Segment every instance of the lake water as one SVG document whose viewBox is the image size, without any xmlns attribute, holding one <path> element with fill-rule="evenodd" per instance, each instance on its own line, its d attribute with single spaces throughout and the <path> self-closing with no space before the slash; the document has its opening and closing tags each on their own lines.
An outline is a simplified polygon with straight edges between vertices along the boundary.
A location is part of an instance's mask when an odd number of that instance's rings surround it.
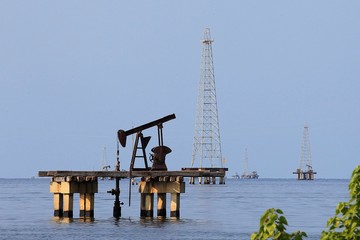
<svg viewBox="0 0 360 240">
<path fill-rule="evenodd" d="M 260 217 L 269 207 L 281 208 L 289 223 L 288 232 L 299 230 L 307 232 L 310 239 L 319 239 L 329 217 L 334 216 L 336 206 L 339 201 L 349 201 L 348 184 L 350 180 L 317 179 L 313 181 L 298 181 L 294 179 L 267 179 L 247 180 L 227 179 L 225 185 L 191 185 L 186 182 L 186 192 L 181 195 L 180 220 L 140 220 L 139 194 L 136 185 L 132 186 L 132 199 L 130 208 L 128 204 L 128 180 L 121 180 L 121 186 L 122 216 L 119 220 L 112 219 L 112 210 L 114 199 L 107 191 L 113 189 L 116 181 L 99 181 L 99 191 L 96 195 L 95 202 L 95 220 L 91 222 L 84 222 L 79 219 L 79 195 L 74 193 L 74 220 L 70 223 L 53 219 L 53 195 L 49 191 L 49 178 L 41 179 L 0 179 L 0 239 L 145 239 L 249 239 L 252 232 L 258 230 Z M 166 213 L 170 214 L 168 205 Z"/>
</svg>

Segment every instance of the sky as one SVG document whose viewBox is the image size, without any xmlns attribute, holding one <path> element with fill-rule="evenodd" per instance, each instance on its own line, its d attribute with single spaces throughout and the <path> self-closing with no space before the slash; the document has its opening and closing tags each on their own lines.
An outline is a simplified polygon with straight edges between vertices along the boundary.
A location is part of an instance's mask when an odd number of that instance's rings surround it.
<svg viewBox="0 0 360 240">
<path fill-rule="evenodd" d="M 304 125 L 308 123 L 313 167 L 317 173 L 316 178 L 349 178 L 353 170 L 360 162 L 360 93 L 360 1 L 337 1 L 329 0 L 307 1 L 260 1 L 228 0 L 168 1 L 160 0 L 118 1 L 70 0 L 58 1 L 38 1 L 1 0 L 0 8 L 0 178 L 33 177 L 41 170 L 100 170 L 104 146 L 106 148 L 107 161 L 113 168 L 116 162 L 116 134 L 119 128 L 126 130 L 174 113 L 177 118 L 164 124 L 164 144 L 172 149 L 166 160 L 169 170 L 179 170 L 183 167 L 190 167 L 194 134 L 196 102 L 200 73 L 202 38 L 205 28 L 210 28 L 213 41 L 213 52 L 222 152 L 229 170 L 228 176 L 242 172 L 244 150 L 248 151 L 248 170 L 256 170 L 261 178 L 296 178 L 293 174 L 300 162 L 301 144 Z M 128 169 L 132 150 L 130 144 L 120 150 L 121 169 Z M 152 135 L 147 151 L 157 145 L 156 128 L 143 131 L 144 135 Z"/>
</svg>

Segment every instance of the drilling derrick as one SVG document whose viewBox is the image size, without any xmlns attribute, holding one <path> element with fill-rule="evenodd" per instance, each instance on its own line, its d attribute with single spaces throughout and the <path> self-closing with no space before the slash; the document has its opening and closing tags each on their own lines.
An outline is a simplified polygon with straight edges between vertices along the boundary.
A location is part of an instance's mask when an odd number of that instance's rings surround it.
<svg viewBox="0 0 360 240">
<path fill-rule="evenodd" d="M 246 147 L 244 152 L 243 167 L 243 171 L 242 178 L 244 178 L 247 174 L 248 158 L 247 148 Z"/>
<path fill-rule="evenodd" d="M 109 171 L 108 170 L 110 167 L 110 165 L 108 165 L 106 153 L 106 147 L 103 147 L 102 158 L 101 166 L 101 170 L 105 171 Z"/>
<path fill-rule="evenodd" d="M 201 167 L 216 167 L 218 163 L 221 168 L 222 166 L 222 160 L 220 136 L 216 93 L 212 49 L 212 45 L 213 41 L 210 34 L 210 29 L 206 28 L 204 32 L 204 37 L 202 41 L 202 60 L 200 72 L 199 91 L 198 93 L 197 104 L 195 126 L 194 140 L 192 156 L 192 166 L 194 166 L 195 162 Z"/>
<path fill-rule="evenodd" d="M 301 151 L 300 164 L 298 169 L 292 174 L 297 174 L 297 179 L 300 180 L 313 180 L 316 173 L 317 172 L 314 172 L 312 167 L 311 152 L 310 142 L 309 135 L 309 128 L 307 124 L 305 124 L 303 132 L 303 135 L 301 147 Z"/>
</svg>

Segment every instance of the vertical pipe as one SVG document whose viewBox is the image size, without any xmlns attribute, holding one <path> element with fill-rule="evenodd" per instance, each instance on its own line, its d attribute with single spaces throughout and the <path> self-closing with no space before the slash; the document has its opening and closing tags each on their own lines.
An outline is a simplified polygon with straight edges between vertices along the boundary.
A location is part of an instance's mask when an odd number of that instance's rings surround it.
<svg viewBox="0 0 360 240">
<path fill-rule="evenodd" d="M 116 177 L 116 185 L 114 193 L 115 197 L 114 205 L 113 210 L 113 217 L 116 218 L 120 218 L 121 216 L 121 210 L 119 197 L 120 193 L 120 185 L 119 187 L 120 178 L 118 177 Z"/>
</svg>

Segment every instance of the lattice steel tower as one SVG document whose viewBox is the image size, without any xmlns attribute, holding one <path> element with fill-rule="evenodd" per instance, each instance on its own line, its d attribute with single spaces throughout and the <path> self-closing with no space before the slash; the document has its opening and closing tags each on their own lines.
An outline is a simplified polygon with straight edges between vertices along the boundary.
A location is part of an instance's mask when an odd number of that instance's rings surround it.
<svg viewBox="0 0 360 240">
<path fill-rule="evenodd" d="M 316 173 L 313 170 L 311 155 L 311 151 L 309 133 L 309 125 L 305 124 L 303 132 L 303 136 L 301 146 L 301 150 L 300 163 L 299 167 L 294 174 L 297 174 L 297 179 L 300 180 L 313 180 Z"/>
<path fill-rule="evenodd" d="M 204 32 L 204 37 L 202 41 L 202 60 L 200 72 L 199 91 L 198 93 L 197 104 L 195 126 L 194 140 L 192 156 L 192 167 L 196 163 L 200 164 L 200 167 L 207 167 L 210 163 L 210 167 L 217 167 L 217 162 L 222 168 L 222 158 L 218 114 L 216 93 L 214 69 L 213 63 L 212 46 L 213 41 L 210 34 L 210 29 L 206 28 Z"/>
<path fill-rule="evenodd" d="M 303 135 L 301 147 L 301 153 L 299 169 L 303 171 L 306 171 L 312 169 L 311 150 L 309 134 L 309 127 L 306 123 L 303 130 Z"/>
<path fill-rule="evenodd" d="M 246 176 L 248 173 L 247 174 L 248 169 L 247 171 L 248 161 L 248 154 L 247 149 L 246 147 L 244 152 L 243 167 L 243 172 L 242 176 Z"/>
</svg>

